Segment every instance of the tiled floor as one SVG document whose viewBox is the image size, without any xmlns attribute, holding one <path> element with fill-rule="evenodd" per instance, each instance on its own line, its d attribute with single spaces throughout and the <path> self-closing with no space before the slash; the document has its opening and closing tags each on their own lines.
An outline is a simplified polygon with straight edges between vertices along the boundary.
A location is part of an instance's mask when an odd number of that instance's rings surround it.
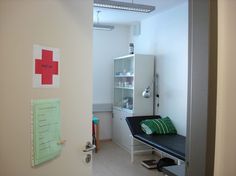
<svg viewBox="0 0 236 176">
<path fill-rule="evenodd" d="M 149 170 L 140 165 L 140 161 L 144 160 L 145 159 L 156 159 L 156 156 L 151 154 L 139 155 L 135 157 L 135 162 L 131 163 L 130 159 L 130 155 L 129 153 L 110 141 L 108 142 L 102 142 L 101 144 L 101 148 L 98 153 L 94 153 L 93 156 L 94 160 L 93 161 L 93 176 L 163 176 L 163 174 L 159 172 L 155 169 L 153 170 Z"/>
</svg>

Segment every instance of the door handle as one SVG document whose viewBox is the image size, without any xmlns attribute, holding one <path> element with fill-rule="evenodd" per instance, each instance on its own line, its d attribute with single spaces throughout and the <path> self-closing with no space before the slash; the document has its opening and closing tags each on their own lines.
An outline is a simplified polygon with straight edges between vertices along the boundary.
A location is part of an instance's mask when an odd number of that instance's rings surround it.
<svg viewBox="0 0 236 176">
<path fill-rule="evenodd" d="M 84 152 L 88 152 L 92 151 L 97 147 L 94 145 L 90 143 L 92 142 L 87 142 L 87 143 L 84 150 L 82 151 Z"/>
</svg>

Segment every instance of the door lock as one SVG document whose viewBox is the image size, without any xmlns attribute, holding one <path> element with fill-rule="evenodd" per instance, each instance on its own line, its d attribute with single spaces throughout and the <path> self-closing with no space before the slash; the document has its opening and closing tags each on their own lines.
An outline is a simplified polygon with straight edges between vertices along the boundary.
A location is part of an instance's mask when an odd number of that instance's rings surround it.
<svg viewBox="0 0 236 176">
<path fill-rule="evenodd" d="M 92 158 L 91 154 L 87 154 L 85 160 L 86 163 L 90 163 L 90 162 Z"/>
</svg>

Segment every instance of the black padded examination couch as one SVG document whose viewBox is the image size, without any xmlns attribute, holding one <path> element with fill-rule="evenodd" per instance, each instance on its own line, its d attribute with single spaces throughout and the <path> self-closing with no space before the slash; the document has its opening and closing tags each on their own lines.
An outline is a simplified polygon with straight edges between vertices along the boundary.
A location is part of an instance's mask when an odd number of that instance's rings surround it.
<svg viewBox="0 0 236 176">
<path fill-rule="evenodd" d="M 141 128 L 140 122 L 143 120 L 147 119 L 160 118 L 160 116 L 135 116 L 133 117 L 127 117 L 126 120 L 132 134 L 133 138 L 153 148 L 170 155 L 178 159 L 179 160 L 185 161 L 185 137 L 180 135 L 174 134 L 176 135 L 156 135 L 158 134 L 152 135 L 148 135 L 143 132 Z"/>
</svg>

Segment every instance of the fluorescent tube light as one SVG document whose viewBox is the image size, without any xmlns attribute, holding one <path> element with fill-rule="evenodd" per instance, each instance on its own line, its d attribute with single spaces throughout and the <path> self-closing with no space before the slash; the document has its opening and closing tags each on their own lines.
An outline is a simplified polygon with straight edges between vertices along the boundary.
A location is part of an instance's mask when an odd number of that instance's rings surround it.
<svg viewBox="0 0 236 176">
<path fill-rule="evenodd" d="M 110 31 L 114 29 L 114 26 L 97 23 L 94 23 L 93 25 L 93 29 L 98 30 L 103 30 Z"/>
<path fill-rule="evenodd" d="M 155 11 L 155 6 L 151 6 L 147 5 L 132 3 L 124 2 L 108 0 L 94 0 L 94 7 L 98 7 L 105 8 L 121 10 L 132 11 L 145 13 L 149 13 L 153 11 L 154 9 Z"/>
</svg>

